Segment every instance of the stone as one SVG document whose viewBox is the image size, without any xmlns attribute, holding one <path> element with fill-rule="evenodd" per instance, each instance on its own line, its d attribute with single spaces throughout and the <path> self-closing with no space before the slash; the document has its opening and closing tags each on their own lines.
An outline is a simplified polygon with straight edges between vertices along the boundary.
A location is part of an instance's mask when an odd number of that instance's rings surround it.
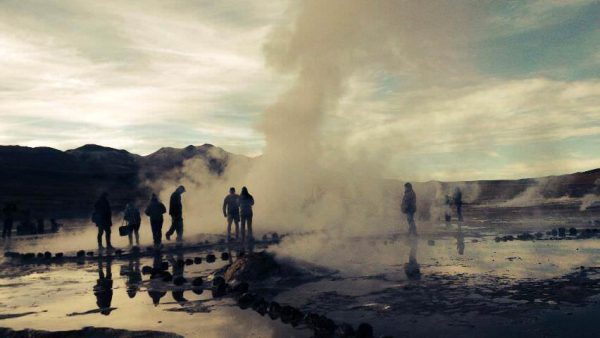
<svg viewBox="0 0 600 338">
<path fill-rule="evenodd" d="M 163 271 L 167 271 L 169 268 L 169 263 L 166 261 L 162 261 L 160 265 L 160 269 Z"/>
<path fill-rule="evenodd" d="M 252 309 L 258 313 L 262 316 L 263 316 L 267 313 L 268 307 L 269 304 L 263 299 L 265 298 L 256 298 L 252 305 Z"/>
<path fill-rule="evenodd" d="M 117 249 L 116 251 L 115 249 L 115 253 L 117 256 L 121 256 L 123 252 L 123 250 L 121 249 Z"/>
<path fill-rule="evenodd" d="M 188 281 L 182 276 L 177 276 L 173 278 L 173 284 L 177 286 L 185 285 L 184 284 Z"/>
<path fill-rule="evenodd" d="M 537 232 L 533 235 L 538 239 L 539 239 L 543 237 L 545 235 L 541 232 Z"/>
<path fill-rule="evenodd" d="M 269 317 L 273 320 L 275 320 L 279 318 L 281 314 L 281 309 L 282 309 L 280 304 L 274 301 L 273 301 L 269 303 L 268 311 Z"/>
<path fill-rule="evenodd" d="M 565 237 L 566 235 L 566 229 L 564 227 L 560 227 L 559 229 L 558 227 L 558 235 L 561 237 Z"/>
<path fill-rule="evenodd" d="M 194 263 L 197 264 L 201 264 L 202 262 L 202 258 L 200 257 L 195 257 L 194 259 Z"/>
<path fill-rule="evenodd" d="M 213 254 L 208 254 L 206 257 L 206 262 L 209 263 L 214 263 L 216 260 L 216 256 Z"/>
<path fill-rule="evenodd" d="M 88 257 L 93 257 L 94 256 L 94 252 L 92 251 L 88 251 L 87 254 Z"/>
<path fill-rule="evenodd" d="M 215 276 L 212 282 L 212 285 L 215 286 L 221 285 L 226 283 L 224 278 L 220 276 Z"/>
<path fill-rule="evenodd" d="M 135 255 L 139 254 L 140 252 L 140 248 L 137 246 L 133 246 L 131 249 L 131 253 Z"/>
<path fill-rule="evenodd" d="M 244 293 L 238 300 L 238 306 L 242 309 L 246 309 L 250 307 L 253 304 L 256 297 L 254 294 L 250 293 Z"/>
<path fill-rule="evenodd" d="M 572 236 L 576 236 L 577 234 L 577 229 L 573 227 L 572 226 L 569 230 L 569 235 Z"/>
<path fill-rule="evenodd" d="M 225 283 L 213 286 L 212 290 L 212 294 L 213 298 L 218 298 L 222 297 L 226 295 L 226 289 L 227 287 Z"/>
<path fill-rule="evenodd" d="M 44 254 L 42 252 L 38 252 L 40 253 L 37 253 L 36 257 L 39 259 L 40 259 L 44 258 Z"/>
<path fill-rule="evenodd" d="M 197 295 L 201 295 L 203 293 L 204 289 L 201 287 L 193 287 L 192 290 L 193 293 Z"/>
<path fill-rule="evenodd" d="M 222 252 L 221 255 L 221 259 L 224 260 L 229 260 L 230 256 L 229 253 L 225 252 Z"/>
<path fill-rule="evenodd" d="M 35 258 L 35 253 L 33 253 L 29 252 L 31 253 L 26 253 L 21 256 L 23 258 L 21 259 L 30 260 Z"/>
<path fill-rule="evenodd" d="M 180 268 L 184 267 L 185 263 L 186 262 L 182 259 L 178 259 L 176 262 L 176 266 Z"/>
<path fill-rule="evenodd" d="M 367 323 L 361 323 L 358 327 L 356 331 L 356 337 L 359 338 L 372 338 L 373 336 L 373 329 L 371 325 Z"/>
<path fill-rule="evenodd" d="M 85 256 L 85 251 L 83 250 L 79 250 L 78 252 L 77 250 L 76 256 L 79 258 L 81 258 Z"/>
<path fill-rule="evenodd" d="M 198 287 L 203 285 L 203 281 L 202 277 L 197 277 L 192 280 L 192 286 Z"/>
<path fill-rule="evenodd" d="M 44 258 L 47 259 L 51 259 L 52 257 L 52 253 L 48 251 L 47 250 L 44 254 Z"/>
<path fill-rule="evenodd" d="M 59 259 L 63 258 L 64 257 L 64 253 L 62 252 L 57 252 L 56 254 L 55 252 L 55 257 Z"/>
<path fill-rule="evenodd" d="M 149 266 L 143 266 L 141 271 L 143 275 L 149 275 L 153 272 L 153 268 Z"/>
<path fill-rule="evenodd" d="M 194 262 L 193 261 L 191 258 L 189 258 L 185 260 L 185 265 L 193 265 Z"/>
<path fill-rule="evenodd" d="M 558 230 L 556 229 L 552 229 L 551 231 L 551 235 L 555 237 L 558 235 Z"/>
</svg>

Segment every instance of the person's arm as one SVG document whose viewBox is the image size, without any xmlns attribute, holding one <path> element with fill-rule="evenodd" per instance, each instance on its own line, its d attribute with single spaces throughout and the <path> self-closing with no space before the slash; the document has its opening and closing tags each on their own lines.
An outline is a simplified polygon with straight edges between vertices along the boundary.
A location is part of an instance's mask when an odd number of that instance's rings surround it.
<svg viewBox="0 0 600 338">
<path fill-rule="evenodd" d="M 160 205 L 161 207 L 161 214 L 162 214 L 166 213 L 166 209 L 165 205 L 161 203 Z"/>
<path fill-rule="evenodd" d="M 250 196 L 250 205 L 253 206 L 254 204 L 254 200 L 253 196 Z"/>
<path fill-rule="evenodd" d="M 226 217 L 227 216 L 226 209 L 227 202 L 228 198 L 226 197 L 224 200 L 222 208 L 223 214 Z"/>
</svg>

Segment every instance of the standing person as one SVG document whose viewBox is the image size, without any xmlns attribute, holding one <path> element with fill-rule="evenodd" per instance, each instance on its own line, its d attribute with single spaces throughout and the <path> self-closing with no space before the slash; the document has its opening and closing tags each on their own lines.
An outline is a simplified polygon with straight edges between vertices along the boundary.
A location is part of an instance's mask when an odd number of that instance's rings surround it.
<svg viewBox="0 0 600 338">
<path fill-rule="evenodd" d="M 416 212 L 416 195 L 412 187 L 411 183 L 406 182 L 404 186 L 405 186 L 405 190 L 401 206 L 402 212 L 406 214 L 409 227 L 409 235 L 417 235 L 416 229 L 416 225 L 414 219 L 414 215 Z"/>
<path fill-rule="evenodd" d="M 455 191 L 454 192 L 453 199 L 454 205 L 455 205 L 458 218 L 459 221 L 463 221 L 462 210 L 462 203 L 463 205 L 462 197 L 462 193 L 459 187 L 456 187 Z"/>
<path fill-rule="evenodd" d="M 110 205 L 108 199 L 108 195 L 105 191 L 96 202 L 94 206 L 94 212 L 92 218 L 92 220 L 96 225 L 98 229 L 98 233 L 97 237 L 99 250 L 103 248 L 102 243 L 102 235 L 105 234 L 106 240 L 106 244 L 108 249 L 113 249 L 110 237 L 111 233 L 112 219 L 112 214 Z"/>
<path fill-rule="evenodd" d="M 150 203 L 146 209 L 145 214 L 150 217 L 150 221 L 153 237 L 153 242 L 156 247 L 160 247 L 162 238 L 163 214 L 166 213 L 166 208 L 163 203 L 160 202 L 155 194 L 153 194 Z"/>
<path fill-rule="evenodd" d="M 236 194 L 234 186 L 229 189 L 229 195 L 226 196 L 223 203 L 223 213 L 227 220 L 227 241 L 229 242 L 231 238 L 231 228 L 232 222 L 235 222 L 235 239 L 238 240 L 239 232 L 239 224 L 240 220 L 239 207 L 239 195 Z"/>
<path fill-rule="evenodd" d="M 181 199 L 181 195 L 186 191 L 184 186 L 180 185 L 172 194 L 170 198 L 169 211 L 172 221 L 171 227 L 169 229 L 166 234 L 167 240 L 170 240 L 170 236 L 175 232 L 177 233 L 176 241 L 182 241 L 183 231 L 182 203 Z"/>
<path fill-rule="evenodd" d="M 2 238 L 10 238 L 12 234 L 12 229 L 14 221 L 14 215 L 17 210 L 16 204 L 12 203 L 6 203 L 2 211 L 3 212 L 4 220 L 2 236 Z"/>
<path fill-rule="evenodd" d="M 254 201 L 253 196 L 249 194 L 248 189 L 244 186 L 241 191 L 239 198 L 239 205 L 241 220 L 241 230 L 242 242 L 245 242 L 246 238 L 246 230 L 247 230 L 249 242 L 253 240 L 252 232 L 252 223 L 253 215 L 252 206 L 254 205 Z"/>
<path fill-rule="evenodd" d="M 129 242 L 130 246 L 133 245 L 133 235 L 135 235 L 136 245 L 139 245 L 139 231 L 141 223 L 141 216 L 138 208 L 132 203 L 128 203 L 125 210 L 124 215 L 124 219 L 127 223 L 129 230 L 128 239 L 129 237 Z"/>
</svg>

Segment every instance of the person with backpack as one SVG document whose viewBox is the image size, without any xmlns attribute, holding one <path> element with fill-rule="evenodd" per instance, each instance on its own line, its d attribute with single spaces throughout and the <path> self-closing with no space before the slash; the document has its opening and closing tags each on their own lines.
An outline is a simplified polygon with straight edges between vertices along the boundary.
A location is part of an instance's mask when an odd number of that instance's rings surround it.
<svg viewBox="0 0 600 338">
<path fill-rule="evenodd" d="M 166 212 L 166 208 L 163 203 L 160 202 L 155 194 L 153 194 L 150 203 L 146 209 L 145 214 L 150 217 L 150 222 L 153 236 L 153 240 L 155 247 L 161 247 L 162 236 L 163 216 Z"/>
<path fill-rule="evenodd" d="M 138 208 L 132 203 L 128 203 L 125 209 L 124 216 L 124 221 L 127 222 L 128 231 L 129 245 L 132 246 L 133 244 L 133 236 L 135 236 L 136 245 L 139 245 L 139 231 L 141 223 L 141 216 Z"/>
</svg>

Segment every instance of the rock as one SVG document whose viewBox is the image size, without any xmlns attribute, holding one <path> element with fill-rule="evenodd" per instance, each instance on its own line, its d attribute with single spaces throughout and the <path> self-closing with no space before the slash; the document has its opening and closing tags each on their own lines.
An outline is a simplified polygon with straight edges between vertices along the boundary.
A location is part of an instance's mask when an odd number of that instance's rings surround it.
<svg viewBox="0 0 600 338">
<path fill-rule="evenodd" d="M 62 252 L 57 252 L 56 254 L 55 252 L 55 257 L 59 259 L 62 259 L 64 257 L 64 253 Z"/>
<path fill-rule="evenodd" d="M 429 246 L 433 246 L 435 245 L 435 241 L 431 239 L 427 241 L 427 242 Z"/>
<path fill-rule="evenodd" d="M 182 276 L 177 276 L 173 278 L 173 284 L 177 286 L 180 286 L 186 283 L 188 281 Z"/>
<path fill-rule="evenodd" d="M 264 241 L 267 241 L 268 239 L 268 237 L 265 233 L 262 237 L 263 242 Z"/>
<path fill-rule="evenodd" d="M 39 260 L 40 259 L 44 258 L 44 254 L 40 252 L 39 253 L 38 252 L 36 256 Z"/>
<path fill-rule="evenodd" d="M 248 292 L 249 288 L 249 284 L 246 282 L 238 282 L 234 284 L 229 286 L 229 292 L 231 293 L 238 294 L 242 294 Z"/>
<path fill-rule="evenodd" d="M 29 252 L 31 253 L 26 253 L 21 256 L 23 260 L 24 259 L 27 260 L 31 260 L 35 258 L 35 253 L 33 253 Z"/>
<path fill-rule="evenodd" d="M 558 230 L 556 229 L 552 229 L 551 231 L 551 235 L 555 237 L 558 235 Z"/>
<path fill-rule="evenodd" d="M 320 317 L 318 314 L 314 313 L 307 313 L 304 317 L 304 321 L 306 326 L 314 330 L 316 327 L 318 322 L 319 322 Z"/>
<path fill-rule="evenodd" d="M 512 241 L 514 240 L 514 236 L 512 235 L 507 235 L 503 237 L 503 241 Z"/>
<path fill-rule="evenodd" d="M 202 277 L 197 277 L 192 280 L 192 285 L 196 287 L 201 286 L 203 285 L 203 281 Z"/>
<path fill-rule="evenodd" d="M 318 316 L 317 322 L 315 323 L 314 332 L 315 330 L 315 335 L 319 337 L 330 337 L 334 335 L 336 328 L 336 326 L 334 322 L 330 319 L 324 316 Z"/>
<path fill-rule="evenodd" d="M 143 275 L 148 275 L 152 274 L 153 270 L 153 268 L 149 266 L 143 266 L 141 271 Z"/>
<path fill-rule="evenodd" d="M 185 265 L 193 265 L 193 263 L 194 263 L 192 259 L 189 258 L 185 260 Z"/>
<path fill-rule="evenodd" d="M 350 324 L 346 323 L 341 323 L 337 328 L 336 332 L 336 336 L 341 337 L 354 337 L 355 335 L 355 331 L 353 327 Z"/>
<path fill-rule="evenodd" d="M 94 252 L 92 251 L 88 251 L 87 254 L 88 257 L 93 257 L 94 256 Z"/>
<path fill-rule="evenodd" d="M 48 251 L 47 250 L 44 254 L 44 258 L 47 259 L 51 259 L 52 257 L 52 253 Z"/>
<path fill-rule="evenodd" d="M 85 251 L 83 250 L 79 250 L 78 252 L 77 250 L 76 256 L 79 258 L 81 258 L 85 256 Z"/>
<path fill-rule="evenodd" d="M 257 312 L 262 316 L 263 316 L 267 313 L 268 307 L 269 304 L 263 299 L 265 298 L 257 298 L 252 304 L 252 309 Z"/>
<path fill-rule="evenodd" d="M 221 276 L 217 276 L 213 278 L 212 285 L 215 286 L 221 285 L 226 283 L 224 278 Z"/>
<path fill-rule="evenodd" d="M 204 291 L 202 287 L 193 287 L 192 290 L 193 293 L 197 295 L 201 295 L 203 292 Z"/>
<path fill-rule="evenodd" d="M 361 323 L 358 327 L 356 331 L 356 338 L 372 338 L 373 336 L 373 329 L 371 325 L 366 323 Z"/>
<path fill-rule="evenodd" d="M 208 254 L 206 257 L 206 262 L 209 263 L 214 263 L 216 260 L 216 256 L 213 254 Z"/>
<path fill-rule="evenodd" d="M 573 227 L 572 226 L 569 230 L 569 235 L 572 236 L 576 236 L 577 234 L 577 229 Z"/>
<path fill-rule="evenodd" d="M 560 227 L 559 229 L 558 227 L 558 235 L 561 237 L 565 237 L 566 235 L 566 229 L 564 227 Z"/>
<path fill-rule="evenodd" d="M 281 321 L 286 324 L 290 323 L 292 320 L 294 312 L 295 309 L 292 306 L 286 305 L 281 308 Z"/>
<path fill-rule="evenodd" d="M 155 249 L 151 246 L 147 247 L 146 246 L 146 251 L 149 252 L 155 251 L 153 250 Z"/>
<path fill-rule="evenodd" d="M 235 261 L 226 270 L 224 274 L 225 281 L 229 282 L 233 280 L 244 281 L 249 281 L 262 280 L 267 278 L 275 272 L 279 270 L 279 266 L 272 255 L 265 252 L 259 252 L 257 253 L 252 253 Z"/>
<path fill-rule="evenodd" d="M 4 257 L 9 258 L 17 258 L 21 255 L 17 252 L 9 251 L 5 251 L 4 253 Z"/>
<path fill-rule="evenodd" d="M 226 295 L 226 284 L 222 283 L 224 284 L 221 284 L 213 286 L 212 290 L 212 294 L 213 298 L 218 298 L 222 297 Z"/>
<path fill-rule="evenodd" d="M 502 241 L 502 238 L 498 236 L 496 237 L 495 238 L 495 242 L 499 242 Z"/>
<path fill-rule="evenodd" d="M 520 233 L 522 234 L 517 235 L 517 239 L 520 240 L 524 241 L 525 240 L 533 240 L 534 238 L 534 236 L 527 232 Z"/>
<path fill-rule="evenodd" d="M 545 235 L 541 232 L 537 232 L 533 235 L 538 239 L 540 239 Z"/>
<path fill-rule="evenodd" d="M 250 307 L 253 304 L 256 297 L 254 294 L 250 293 L 244 293 L 238 300 L 238 306 L 242 309 L 246 309 Z"/>
<path fill-rule="evenodd" d="M 273 301 L 269 304 L 268 311 L 269 317 L 274 320 L 278 319 L 280 317 L 281 313 L 281 309 L 282 309 L 280 304 L 274 301 Z"/>
<path fill-rule="evenodd" d="M 194 263 L 197 264 L 201 264 L 202 262 L 202 258 L 200 257 L 195 257 L 194 259 Z"/>
<path fill-rule="evenodd" d="M 229 253 L 225 252 L 222 252 L 221 255 L 221 259 L 224 260 L 229 260 L 230 256 Z"/>
</svg>

